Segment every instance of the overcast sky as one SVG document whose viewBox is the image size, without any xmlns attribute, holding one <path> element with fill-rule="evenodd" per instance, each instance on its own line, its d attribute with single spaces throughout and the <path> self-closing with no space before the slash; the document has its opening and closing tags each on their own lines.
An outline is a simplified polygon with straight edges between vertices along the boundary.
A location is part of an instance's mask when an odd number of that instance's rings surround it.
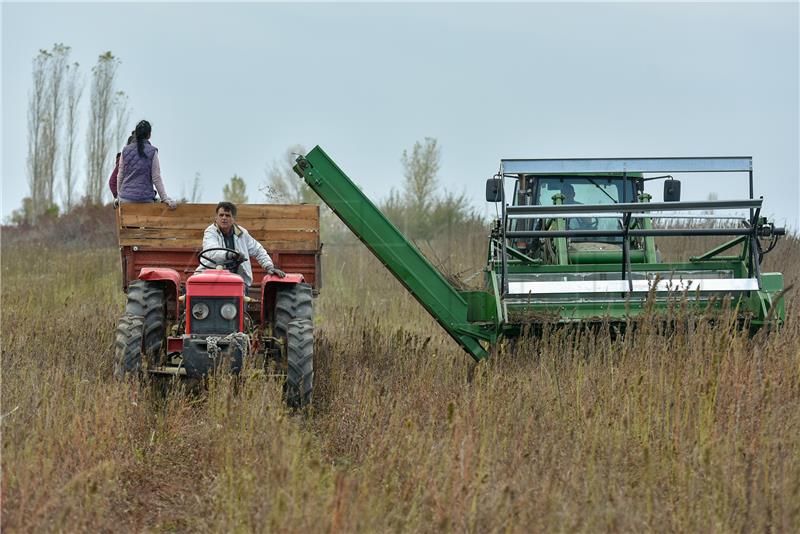
<svg viewBox="0 0 800 534">
<path fill-rule="evenodd" d="M 449 190 L 467 193 L 479 210 L 489 212 L 483 199 L 485 179 L 497 170 L 500 158 L 753 155 L 757 195 L 765 195 L 765 211 L 797 229 L 800 203 L 798 3 L 778 4 L 405 4 L 2 4 L 2 215 L 7 216 L 26 194 L 26 106 L 31 83 L 31 62 L 38 50 L 59 42 L 72 47 L 72 57 L 88 72 L 99 54 L 109 50 L 121 59 L 117 87 L 130 95 L 131 127 L 142 117 L 151 121 L 167 190 L 174 197 L 190 190 L 194 174 L 200 172 L 204 202 L 218 202 L 224 183 L 235 173 L 245 178 L 252 203 L 265 201 L 258 188 L 265 183 L 265 169 L 291 145 L 320 146 L 376 201 L 402 182 L 401 152 L 426 136 L 437 138 L 442 148 L 441 184 Z M 711 191 L 722 199 L 746 197 L 746 176 L 685 178 L 683 199 L 705 199 Z M 83 113 L 87 114 L 89 90 L 86 86 Z"/>
</svg>

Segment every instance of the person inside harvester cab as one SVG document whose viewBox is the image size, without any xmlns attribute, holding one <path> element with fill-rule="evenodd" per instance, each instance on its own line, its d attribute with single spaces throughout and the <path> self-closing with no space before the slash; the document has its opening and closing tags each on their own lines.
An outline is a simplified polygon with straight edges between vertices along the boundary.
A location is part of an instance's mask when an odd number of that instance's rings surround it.
<svg viewBox="0 0 800 534">
<path fill-rule="evenodd" d="M 582 203 L 575 201 L 575 193 L 574 186 L 569 183 L 562 183 L 560 189 L 565 198 L 563 202 L 565 204 L 582 204 Z"/>
</svg>

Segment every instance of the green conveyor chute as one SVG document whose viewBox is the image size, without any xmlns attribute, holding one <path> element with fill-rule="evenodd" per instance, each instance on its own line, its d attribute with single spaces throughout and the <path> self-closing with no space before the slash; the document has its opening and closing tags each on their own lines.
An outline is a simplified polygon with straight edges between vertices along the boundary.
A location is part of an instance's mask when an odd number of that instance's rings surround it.
<svg viewBox="0 0 800 534">
<path fill-rule="evenodd" d="M 401 233 L 328 156 L 318 145 L 304 157 L 299 157 L 294 169 L 317 194 L 433 317 L 474 359 L 479 360 L 488 356 L 484 343 L 493 344 L 497 337 L 496 297 L 486 292 L 456 290 L 445 278 L 405 236 Z"/>
</svg>

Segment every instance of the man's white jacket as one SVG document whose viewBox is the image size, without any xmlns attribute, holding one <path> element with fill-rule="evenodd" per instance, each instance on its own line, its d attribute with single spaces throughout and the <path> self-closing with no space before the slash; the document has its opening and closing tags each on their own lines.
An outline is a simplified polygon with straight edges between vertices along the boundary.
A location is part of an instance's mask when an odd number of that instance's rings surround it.
<svg viewBox="0 0 800 534">
<path fill-rule="evenodd" d="M 245 258 L 238 271 L 247 286 L 252 285 L 252 269 L 250 257 L 254 257 L 265 270 L 274 266 L 272 259 L 262 245 L 250 235 L 246 229 L 238 225 L 233 224 L 235 250 Z M 205 228 L 203 240 L 203 249 L 216 248 L 226 248 L 223 233 L 215 223 Z M 212 251 L 205 256 L 221 266 L 228 261 L 226 251 Z M 206 269 L 201 265 L 196 269 L 197 273 Z"/>
</svg>

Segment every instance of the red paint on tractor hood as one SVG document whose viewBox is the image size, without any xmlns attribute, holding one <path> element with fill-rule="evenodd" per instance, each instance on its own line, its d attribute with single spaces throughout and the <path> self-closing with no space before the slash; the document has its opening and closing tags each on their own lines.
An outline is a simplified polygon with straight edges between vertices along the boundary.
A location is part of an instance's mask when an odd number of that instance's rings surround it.
<svg viewBox="0 0 800 534">
<path fill-rule="evenodd" d="M 209 270 L 190 276 L 187 280 L 187 296 L 225 296 L 242 297 L 244 289 L 244 281 L 240 276 L 224 270 Z"/>
</svg>

